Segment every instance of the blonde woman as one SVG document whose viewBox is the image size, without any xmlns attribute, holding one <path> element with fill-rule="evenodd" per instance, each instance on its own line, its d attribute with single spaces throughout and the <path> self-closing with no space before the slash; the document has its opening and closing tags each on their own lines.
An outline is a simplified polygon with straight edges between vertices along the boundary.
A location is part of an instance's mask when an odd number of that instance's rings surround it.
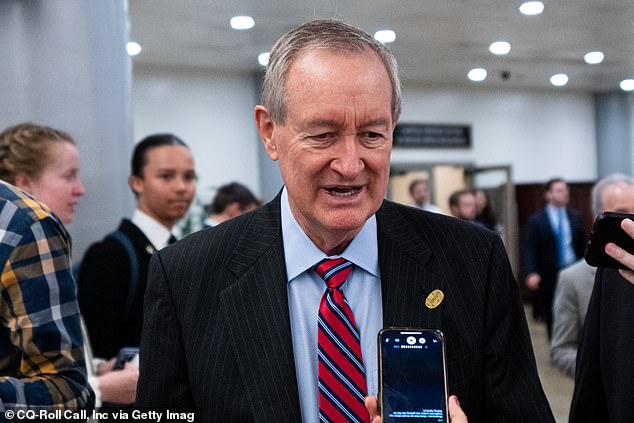
<svg viewBox="0 0 634 423">
<path fill-rule="evenodd" d="M 80 156 L 74 141 L 70 135 L 60 130 L 30 123 L 22 123 L 6 129 L 0 135 L 0 178 L 31 194 L 51 209 L 65 225 L 72 223 L 79 200 L 86 192 L 80 178 Z M 90 382 L 95 392 L 98 407 L 102 401 L 123 404 L 133 404 L 136 393 L 136 384 L 138 377 L 138 368 L 129 364 L 121 371 L 112 371 L 114 360 L 106 361 L 93 359 L 88 340 L 85 336 L 85 347 L 87 354 L 87 364 Z"/>
</svg>

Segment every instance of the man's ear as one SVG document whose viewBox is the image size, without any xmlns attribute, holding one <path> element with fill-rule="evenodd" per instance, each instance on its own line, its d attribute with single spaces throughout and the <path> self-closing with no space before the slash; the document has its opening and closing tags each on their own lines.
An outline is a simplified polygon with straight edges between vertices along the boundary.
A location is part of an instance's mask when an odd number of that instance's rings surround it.
<svg viewBox="0 0 634 423">
<path fill-rule="evenodd" d="M 278 160 L 278 155 L 277 146 L 273 138 L 273 134 L 275 125 L 271 119 L 269 113 L 265 107 L 260 105 L 256 105 L 254 111 L 255 122 L 265 149 L 270 159 L 274 161 Z"/>
<path fill-rule="evenodd" d="M 143 190 L 143 184 L 142 180 L 138 176 L 132 175 L 128 178 L 128 183 L 130 187 L 137 197 Z"/>
</svg>

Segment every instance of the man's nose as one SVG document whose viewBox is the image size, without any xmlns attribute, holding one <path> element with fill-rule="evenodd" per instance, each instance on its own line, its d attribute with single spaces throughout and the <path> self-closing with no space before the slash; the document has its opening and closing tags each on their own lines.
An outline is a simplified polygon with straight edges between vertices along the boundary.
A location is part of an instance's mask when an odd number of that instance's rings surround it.
<svg viewBox="0 0 634 423">
<path fill-rule="evenodd" d="M 183 191 L 187 189 L 188 183 L 188 182 L 184 176 L 179 176 L 175 178 L 174 179 L 174 189 L 177 191 Z"/>
<path fill-rule="evenodd" d="M 353 178 L 359 175 L 365 166 L 362 156 L 362 148 L 357 141 L 355 136 L 344 137 L 334 148 L 335 157 L 331 160 L 331 168 L 346 178 Z"/>
</svg>

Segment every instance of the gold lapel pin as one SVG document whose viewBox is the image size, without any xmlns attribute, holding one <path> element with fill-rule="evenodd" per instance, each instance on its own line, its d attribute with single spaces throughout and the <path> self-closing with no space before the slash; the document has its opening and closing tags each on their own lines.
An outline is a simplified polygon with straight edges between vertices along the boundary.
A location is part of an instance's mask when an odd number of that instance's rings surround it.
<svg viewBox="0 0 634 423">
<path fill-rule="evenodd" d="M 438 307 L 442 302 L 444 299 L 444 293 L 439 289 L 435 289 L 428 295 L 425 301 L 425 303 L 426 307 L 430 309 L 434 309 Z"/>
</svg>

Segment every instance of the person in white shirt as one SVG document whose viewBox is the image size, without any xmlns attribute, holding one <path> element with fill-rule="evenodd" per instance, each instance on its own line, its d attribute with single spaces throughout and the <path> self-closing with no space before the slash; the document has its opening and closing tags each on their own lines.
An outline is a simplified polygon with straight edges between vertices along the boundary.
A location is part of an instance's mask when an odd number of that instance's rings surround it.
<svg viewBox="0 0 634 423">
<path fill-rule="evenodd" d="M 431 203 L 429 197 L 430 197 L 429 192 L 428 184 L 427 180 L 423 179 L 414 179 L 410 184 L 409 189 L 410 195 L 414 202 L 414 206 L 424 210 L 436 213 L 443 213 L 441 208 L 436 205 Z"/>
<path fill-rule="evenodd" d="M 132 159 L 129 184 L 136 198 L 137 206 L 131 219 L 122 219 L 118 229 L 90 247 L 81 261 L 78 280 L 78 296 L 80 308 L 84 317 L 94 353 L 98 357 L 115 357 L 122 347 L 139 347 L 142 325 L 142 309 L 148 266 L 152 254 L 175 240 L 171 232 L 174 226 L 188 211 L 196 191 L 196 176 L 193 157 L 190 149 L 182 140 L 171 134 L 159 134 L 145 137 L 135 148 Z"/>
</svg>

